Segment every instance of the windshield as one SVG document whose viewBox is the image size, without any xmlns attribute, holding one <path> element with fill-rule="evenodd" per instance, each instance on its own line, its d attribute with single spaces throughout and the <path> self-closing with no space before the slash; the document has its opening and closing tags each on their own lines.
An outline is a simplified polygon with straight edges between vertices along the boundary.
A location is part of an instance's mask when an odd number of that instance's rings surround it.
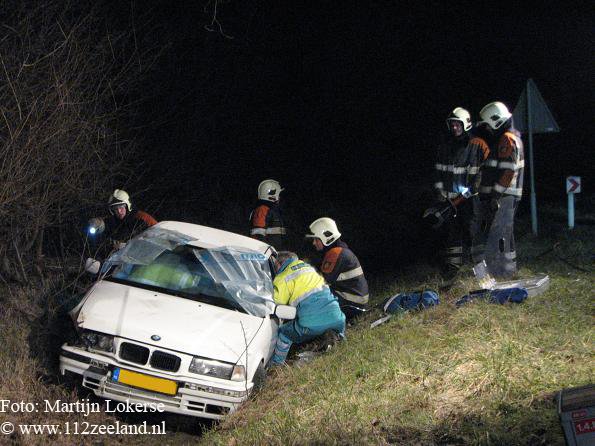
<svg viewBox="0 0 595 446">
<path fill-rule="evenodd" d="M 112 255 L 105 263 L 101 271 L 107 280 L 166 293 L 262 317 L 272 313 L 274 309 L 272 278 L 268 260 L 265 255 L 243 248 L 226 247 L 211 249 L 198 248 L 187 244 L 191 239 L 175 231 L 158 228 L 150 228 L 138 237 L 129 241 L 126 247 Z"/>
</svg>

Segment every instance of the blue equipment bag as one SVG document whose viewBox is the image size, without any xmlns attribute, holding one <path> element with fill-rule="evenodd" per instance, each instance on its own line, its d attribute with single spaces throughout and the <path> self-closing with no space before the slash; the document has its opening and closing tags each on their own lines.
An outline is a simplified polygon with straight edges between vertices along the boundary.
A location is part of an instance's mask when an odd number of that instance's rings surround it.
<svg viewBox="0 0 595 446">
<path fill-rule="evenodd" d="M 488 299 L 489 303 L 500 304 L 505 304 L 506 302 L 521 303 L 528 297 L 527 289 L 515 287 L 513 288 L 509 288 L 489 290 L 478 290 L 470 292 L 469 294 L 464 296 L 454 304 L 459 307 L 476 299 Z"/>
<path fill-rule="evenodd" d="M 421 291 L 417 291 L 408 293 L 400 293 L 388 298 L 383 302 L 382 307 L 385 313 L 389 314 L 393 314 L 410 310 L 421 309 L 437 305 L 440 303 L 438 294 L 432 290 L 425 290 Z"/>
</svg>

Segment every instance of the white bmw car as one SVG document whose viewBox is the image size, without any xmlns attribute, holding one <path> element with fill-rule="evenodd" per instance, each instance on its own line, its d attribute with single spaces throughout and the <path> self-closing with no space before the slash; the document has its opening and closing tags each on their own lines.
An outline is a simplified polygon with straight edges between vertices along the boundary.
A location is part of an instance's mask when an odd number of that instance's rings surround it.
<svg viewBox="0 0 595 446">
<path fill-rule="evenodd" d="M 62 345 L 60 360 L 60 373 L 79 375 L 83 386 L 93 390 L 96 395 L 113 400 L 157 406 L 169 412 L 219 420 L 237 409 L 254 388 L 260 387 L 264 382 L 266 366 L 273 352 L 279 320 L 295 318 L 295 308 L 275 305 L 273 299 L 272 262 L 275 251 L 269 245 L 247 237 L 212 228 L 180 222 L 162 222 L 145 231 L 107 259 L 101 267 L 97 280 L 70 314 L 77 328 L 78 341 Z"/>
</svg>

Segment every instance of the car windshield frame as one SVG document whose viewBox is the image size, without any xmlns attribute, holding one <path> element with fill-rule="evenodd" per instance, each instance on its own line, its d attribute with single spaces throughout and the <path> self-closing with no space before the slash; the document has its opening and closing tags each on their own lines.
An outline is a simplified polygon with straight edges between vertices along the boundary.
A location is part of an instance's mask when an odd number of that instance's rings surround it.
<svg viewBox="0 0 595 446">
<path fill-rule="evenodd" d="M 213 248 L 204 248 L 196 246 L 196 240 L 176 231 L 160 228 L 151 228 L 130 240 L 126 246 L 109 257 L 102 267 L 99 278 L 124 285 L 150 290 L 260 317 L 266 317 L 274 312 L 272 273 L 268 257 L 261 253 L 242 247 L 224 246 Z"/>
</svg>

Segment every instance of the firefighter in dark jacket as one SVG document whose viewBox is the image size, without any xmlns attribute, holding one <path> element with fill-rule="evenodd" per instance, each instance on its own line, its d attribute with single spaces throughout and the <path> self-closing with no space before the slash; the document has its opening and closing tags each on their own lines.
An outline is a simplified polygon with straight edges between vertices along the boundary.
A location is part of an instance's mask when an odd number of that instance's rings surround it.
<svg viewBox="0 0 595 446">
<path fill-rule="evenodd" d="M 278 181 L 270 179 L 261 182 L 258 187 L 258 204 L 252 212 L 250 216 L 251 228 L 250 233 L 251 237 L 261 240 L 273 246 L 278 250 L 284 249 L 286 231 L 279 206 L 280 196 L 282 189 Z"/>
<path fill-rule="evenodd" d="M 461 267 L 471 245 L 471 224 L 476 198 L 465 198 L 477 193 L 479 186 L 479 171 L 482 160 L 487 156 L 487 145 L 483 139 L 476 137 L 470 133 L 472 126 L 471 116 L 466 109 L 457 106 L 446 119 L 448 134 L 444 143 L 439 146 L 437 161 L 435 165 L 435 179 L 434 186 L 438 201 L 449 201 L 455 209 L 446 229 L 447 239 L 442 254 L 444 273 L 448 275 L 454 275 Z"/>
<path fill-rule="evenodd" d="M 498 278 L 508 278 L 516 274 L 516 253 L 514 239 L 514 215 L 522 196 L 524 165 L 523 145 L 519 132 L 512 127 L 512 114 L 502 102 L 493 102 L 486 105 L 480 112 L 480 117 L 491 135 L 489 139 L 489 155 L 481 167 L 480 206 L 476 219 L 477 223 L 474 231 L 474 243 L 479 255 L 477 260 L 485 259 L 489 273 Z M 481 255 L 485 241 L 485 251 Z"/>
<path fill-rule="evenodd" d="M 345 242 L 340 240 L 341 235 L 334 220 L 324 217 L 316 220 L 309 226 L 311 233 L 305 236 L 313 239 L 313 245 L 317 251 L 322 252 L 323 258 L 319 269 L 332 291 L 338 298 L 341 309 L 345 314 L 348 320 L 350 320 L 366 311 L 369 296 L 368 285 L 362 268 L 358 259 Z"/>
<path fill-rule="evenodd" d="M 154 225 L 158 222 L 149 214 L 140 210 L 133 211 L 132 204 L 129 195 L 126 191 L 116 188 L 109 198 L 108 203 L 109 217 L 105 218 L 96 217 L 89 221 L 88 232 L 90 239 L 92 249 L 96 249 L 95 257 L 105 258 L 112 250 L 122 248 L 129 239 L 140 233 L 149 227 Z"/>
</svg>

